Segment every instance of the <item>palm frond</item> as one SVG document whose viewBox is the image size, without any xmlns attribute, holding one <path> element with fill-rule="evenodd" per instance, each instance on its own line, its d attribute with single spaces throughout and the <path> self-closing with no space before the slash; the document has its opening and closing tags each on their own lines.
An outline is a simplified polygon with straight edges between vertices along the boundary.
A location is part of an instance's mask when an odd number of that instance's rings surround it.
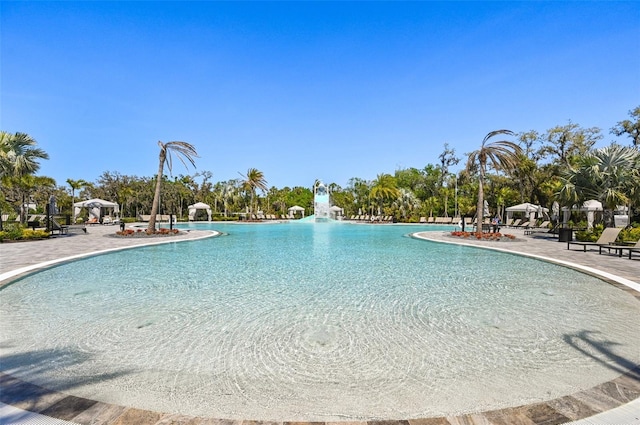
<svg viewBox="0 0 640 425">
<path fill-rule="evenodd" d="M 188 168 L 187 161 L 195 168 L 195 158 L 199 157 L 195 147 L 191 143 L 180 141 L 174 141 L 163 143 L 159 141 L 158 143 L 162 151 L 166 157 L 166 166 L 170 173 L 172 172 L 173 163 L 172 152 L 175 152 L 177 157 L 186 168 Z"/>
</svg>

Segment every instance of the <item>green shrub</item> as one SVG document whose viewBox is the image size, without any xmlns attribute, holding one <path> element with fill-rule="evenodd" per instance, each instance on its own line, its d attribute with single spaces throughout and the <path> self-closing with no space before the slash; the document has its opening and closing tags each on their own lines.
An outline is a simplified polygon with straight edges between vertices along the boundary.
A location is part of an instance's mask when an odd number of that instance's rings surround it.
<svg viewBox="0 0 640 425">
<path fill-rule="evenodd" d="M 5 230 L 2 233 L 1 240 L 19 240 L 22 238 L 23 230 L 22 226 L 19 224 L 10 224 L 5 226 Z"/>
<path fill-rule="evenodd" d="M 13 224 L 5 227 L 4 231 L 0 232 L 0 241 L 11 240 L 34 240 L 48 238 L 50 237 L 50 233 L 44 230 L 38 230 L 24 229 L 21 225 L 17 224 Z"/>
<path fill-rule="evenodd" d="M 622 230 L 620 234 L 619 239 L 623 241 L 631 241 L 635 242 L 639 240 L 640 240 L 640 225 L 636 223 L 634 223 L 632 228 L 627 228 Z"/>
<path fill-rule="evenodd" d="M 226 217 L 222 216 L 214 216 L 213 218 L 212 216 L 212 221 L 237 221 L 239 217 L 235 216 L 230 216 Z"/>
<path fill-rule="evenodd" d="M 25 240 L 33 240 L 49 238 L 50 234 L 50 233 L 45 230 L 38 230 L 24 229 L 22 235 L 22 239 Z"/>
<path fill-rule="evenodd" d="M 596 242 L 602 233 L 604 229 L 604 224 L 597 224 L 590 230 L 584 230 L 576 231 L 576 240 L 584 242 Z M 586 221 L 585 226 L 586 228 Z"/>
</svg>

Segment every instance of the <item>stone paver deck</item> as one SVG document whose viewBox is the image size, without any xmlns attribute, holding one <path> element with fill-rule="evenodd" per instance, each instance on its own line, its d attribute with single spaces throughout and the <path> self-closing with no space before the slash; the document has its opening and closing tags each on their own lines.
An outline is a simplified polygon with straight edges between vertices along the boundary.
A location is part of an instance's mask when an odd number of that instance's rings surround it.
<svg viewBox="0 0 640 425">
<path fill-rule="evenodd" d="M 49 417 L 80 424 L 111 425 L 179 424 L 198 425 L 430 425 L 549 425 L 566 423 L 599 414 L 606 421 L 606 413 L 622 405 L 637 406 L 640 399 L 640 364 L 614 380 L 577 393 L 535 404 L 463 415 L 431 418 L 328 423 L 314 422 L 276 422 L 194 417 L 142 410 L 123 406 L 112 405 L 49 390 L 0 372 L 0 402 L 28 411 L 36 412 Z M 534 256 L 561 263 L 597 275 L 640 300 L 640 256 L 630 259 L 593 251 L 582 252 L 582 247 L 576 246 L 568 251 L 566 243 L 561 243 L 545 234 L 524 235 L 521 230 L 507 229 L 503 232 L 516 235 L 518 240 L 507 242 L 493 242 L 470 240 L 463 242 L 471 245 Z M 148 244 L 150 240 L 117 238 L 109 237 L 117 228 L 106 226 L 88 227 L 88 234 L 75 234 L 34 242 L 0 244 L 0 287 L 19 276 L 50 265 L 61 259 L 66 261 L 106 250 L 123 249 Z M 180 236 L 153 239 L 150 243 L 170 243 L 212 236 L 212 232 L 193 230 Z M 438 242 L 461 243 L 444 232 L 423 232 L 414 236 Z M 615 416 L 617 422 L 624 424 L 638 423 L 638 415 L 630 414 L 623 418 Z M 0 418 L 0 422 L 11 423 L 11 418 Z M 637 320 L 630 318 L 630 322 L 637 324 Z"/>
</svg>

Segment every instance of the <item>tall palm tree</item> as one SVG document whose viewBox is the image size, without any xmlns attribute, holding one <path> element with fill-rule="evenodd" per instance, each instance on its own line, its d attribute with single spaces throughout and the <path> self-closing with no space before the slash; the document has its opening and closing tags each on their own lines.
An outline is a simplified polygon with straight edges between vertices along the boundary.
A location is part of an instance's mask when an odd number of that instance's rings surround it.
<svg viewBox="0 0 640 425">
<path fill-rule="evenodd" d="M 73 204 L 75 203 L 75 190 L 78 190 L 87 185 L 87 183 L 89 183 L 82 179 L 74 180 L 69 178 L 65 181 L 70 185 L 72 192 L 72 201 L 71 205 L 72 213 L 74 208 Z"/>
<path fill-rule="evenodd" d="M 267 181 L 265 180 L 263 172 L 258 170 L 254 168 L 250 168 L 247 172 L 246 176 L 239 173 L 245 180 L 241 183 L 244 189 L 250 192 L 251 196 L 249 208 L 250 209 L 249 213 L 251 218 L 254 212 L 254 201 L 256 193 L 256 189 L 260 189 L 263 193 L 268 190 Z"/>
<path fill-rule="evenodd" d="M 433 213 L 434 209 L 438 208 L 439 204 L 439 202 L 438 198 L 434 196 L 429 196 L 423 203 L 424 207 L 429 211 L 429 217 L 433 217 Z"/>
<path fill-rule="evenodd" d="M 187 142 L 181 141 L 173 141 L 165 143 L 158 141 L 158 146 L 160 147 L 158 173 L 156 179 L 155 191 L 152 205 L 151 214 L 146 232 L 155 232 L 156 216 L 158 212 L 161 192 L 162 181 L 165 162 L 170 173 L 172 169 L 172 158 L 171 153 L 175 152 L 177 157 L 187 169 L 188 167 L 185 159 L 195 168 L 195 162 L 194 158 L 198 157 L 197 151 L 193 145 Z"/>
<path fill-rule="evenodd" d="M 509 130 L 498 130 L 490 132 L 486 135 L 482 142 L 481 148 L 470 153 L 468 159 L 466 169 L 470 172 L 474 170 L 478 173 L 478 196 L 476 214 L 478 223 L 481 223 L 483 219 L 484 201 L 484 185 L 487 168 L 491 167 L 497 170 L 508 172 L 512 170 L 517 166 L 518 158 L 522 153 L 520 146 L 514 142 L 502 140 L 488 143 L 488 140 L 498 135 L 505 135 L 514 136 L 513 132 Z"/>
<path fill-rule="evenodd" d="M 396 178 L 389 174 L 379 174 L 376 179 L 372 183 L 372 188 L 370 193 L 371 197 L 379 201 L 378 207 L 381 211 L 384 200 L 391 199 L 396 199 L 401 195 L 400 191 L 397 187 Z"/>
</svg>

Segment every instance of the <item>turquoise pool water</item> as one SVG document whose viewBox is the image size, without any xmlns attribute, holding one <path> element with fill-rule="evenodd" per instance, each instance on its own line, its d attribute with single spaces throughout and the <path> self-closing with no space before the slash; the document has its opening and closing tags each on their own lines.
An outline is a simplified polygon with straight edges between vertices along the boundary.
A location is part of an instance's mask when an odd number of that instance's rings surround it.
<svg viewBox="0 0 640 425">
<path fill-rule="evenodd" d="M 127 250 L 76 261 L 28 276 L 0 291 L 2 369 L 23 378 L 74 394 L 112 403 L 194 415 L 271 420 L 343 420 L 439 416 L 531 403 L 565 395 L 617 377 L 618 365 L 605 350 L 630 361 L 640 362 L 640 331 L 628 321 L 639 316 L 640 308 L 632 297 L 595 278 L 551 264 L 507 254 L 411 239 L 406 233 L 444 228 L 415 226 L 287 223 L 258 225 L 198 224 L 190 228 L 211 228 L 224 232 L 218 238 Z"/>
</svg>

